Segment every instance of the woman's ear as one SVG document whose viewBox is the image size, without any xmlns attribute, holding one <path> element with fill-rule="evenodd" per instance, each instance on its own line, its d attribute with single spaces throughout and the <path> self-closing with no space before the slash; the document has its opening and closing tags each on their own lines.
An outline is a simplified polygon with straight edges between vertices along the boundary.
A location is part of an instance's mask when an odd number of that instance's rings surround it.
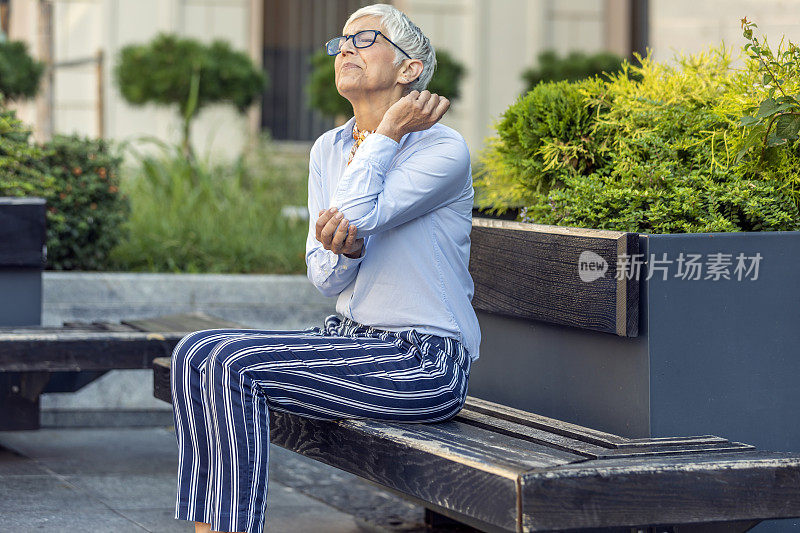
<svg viewBox="0 0 800 533">
<path fill-rule="evenodd" d="M 423 69 L 423 62 L 417 59 L 411 59 L 400 71 L 398 75 L 398 82 L 402 84 L 410 84 L 417 80 L 422 73 Z"/>
</svg>

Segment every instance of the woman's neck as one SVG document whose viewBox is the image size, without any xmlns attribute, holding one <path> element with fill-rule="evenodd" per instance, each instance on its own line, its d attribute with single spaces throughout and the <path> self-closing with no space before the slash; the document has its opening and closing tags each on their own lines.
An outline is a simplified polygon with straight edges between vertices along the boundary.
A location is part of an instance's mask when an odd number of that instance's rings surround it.
<svg viewBox="0 0 800 533">
<path fill-rule="evenodd" d="M 358 129 L 362 131 L 369 131 L 373 132 L 377 129 L 387 110 L 402 97 L 401 89 L 398 87 L 393 91 L 379 95 L 372 94 L 366 95 L 363 98 L 351 100 Z"/>
</svg>

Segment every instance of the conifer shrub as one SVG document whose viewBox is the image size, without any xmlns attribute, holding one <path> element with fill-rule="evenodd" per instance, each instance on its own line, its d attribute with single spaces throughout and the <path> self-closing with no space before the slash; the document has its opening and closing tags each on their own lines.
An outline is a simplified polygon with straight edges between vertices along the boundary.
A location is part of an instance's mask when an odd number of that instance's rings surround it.
<svg viewBox="0 0 800 533">
<path fill-rule="evenodd" d="M 475 181 L 477 207 L 496 214 L 519 207 L 519 220 L 537 223 L 652 233 L 800 230 L 800 104 L 796 101 L 800 92 L 800 53 L 793 43 L 774 52 L 744 31 L 750 40 L 744 69 L 732 69 L 731 50 L 721 45 L 696 54 L 676 56 L 671 65 L 638 56 L 639 66 L 623 61 L 622 70 L 603 79 L 596 77 L 576 82 L 543 83 L 519 98 L 496 124 L 497 133 L 482 155 Z"/>
</svg>

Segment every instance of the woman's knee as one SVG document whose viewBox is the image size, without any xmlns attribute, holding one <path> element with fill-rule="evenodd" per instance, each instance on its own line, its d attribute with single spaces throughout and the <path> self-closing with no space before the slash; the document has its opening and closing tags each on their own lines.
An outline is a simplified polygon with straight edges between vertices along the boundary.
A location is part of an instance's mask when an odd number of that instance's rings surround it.
<svg viewBox="0 0 800 533">
<path fill-rule="evenodd" d="M 172 368 L 175 369 L 181 367 L 187 363 L 187 359 L 195 358 L 198 351 L 205 344 L 211 340 L 210 338 L 220 334 L 225 330 L 219 329 L 208 329 L 195 331 L 184 336 L 178 343 L 173 350 L 172 355 Z"/>
<path fill-rule="evenodd" d="M 212 368 L 220 369 L 224 367 L 237 372 L 243 370 L 248 364 L 249 356 L 257 356 L 260 362 L 264 362 L 266 352 L 270 352 L 275 345 L 280 344 L 280 340 L 270 335 L 244 335 L 226 339 L 217 343 L 210 352 L 207 358 L 207 368 Z"/>
</svg>

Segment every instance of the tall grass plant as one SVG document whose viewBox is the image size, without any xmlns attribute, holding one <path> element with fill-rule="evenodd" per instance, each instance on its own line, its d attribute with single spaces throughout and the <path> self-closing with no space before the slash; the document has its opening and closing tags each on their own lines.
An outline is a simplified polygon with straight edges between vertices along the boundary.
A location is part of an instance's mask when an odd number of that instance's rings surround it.
<svg viewBox="0 0 800 533">
<path fill-rule="evenodd" d="M 150 139 L 157 147 L 156 153 L 145 154 L 134 149 L 135 165 L 126 165 L 121 186 L 130 199 L 132 210 L 127 225 L 129 237 L 112 251 L 110 267 L 117 270 L 201 273 L 301 273 L 305 271 L 304 257 L 307 220 L 283 217 L 280 210 L 286 205 L 307 205 L 307 153 L 283 154 L 266 139 L 233 161 L 213 161 L 208 158 L 192 160 L 185 159 L 179 146 L 172 146 L 155 139 Z"/>
</svg>

